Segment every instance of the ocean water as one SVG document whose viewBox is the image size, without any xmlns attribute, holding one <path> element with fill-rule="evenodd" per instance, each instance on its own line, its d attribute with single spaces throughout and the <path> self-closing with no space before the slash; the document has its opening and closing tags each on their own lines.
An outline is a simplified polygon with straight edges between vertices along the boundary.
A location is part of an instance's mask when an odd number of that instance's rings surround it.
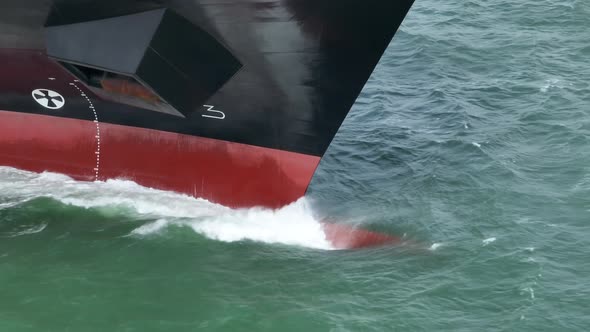
<svg viewBox="0 0 590 332">
<path fill-rule="evenodd" d="M 306 198 L 278 211 L 259 209 L 232 210 L 209 202 L 117 180 L 100 183 L 80 183 L 58 174 L 36 174 L 0 167 L 0 331 L 545 331 L 590 331 L 590 2 L 583 0 L 488 0 L 446 1 L 418 0 L 322 162 Z M 415 245 L 352 251 L 334 251 L 324 239 L 318 221 L 325 216 L 371 229 L 404 236 Z"/>
</svg>

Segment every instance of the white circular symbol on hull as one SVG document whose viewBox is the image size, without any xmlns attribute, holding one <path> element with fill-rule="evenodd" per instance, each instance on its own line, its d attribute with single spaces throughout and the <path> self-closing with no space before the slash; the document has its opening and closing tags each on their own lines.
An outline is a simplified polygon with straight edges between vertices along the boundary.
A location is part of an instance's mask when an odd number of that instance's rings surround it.
<svg viewBox="0 0 590 332">
<path fill-rule="evenodd" d="M 62 95 L 54 91 L 46 89 L 36 89 L 32 91 L 32 96 L 34 100 L 42 106 L 49 109 L 53 109 L 53 110 L 62 108 L 65 104 L 65 100 Z"/>
</svg>

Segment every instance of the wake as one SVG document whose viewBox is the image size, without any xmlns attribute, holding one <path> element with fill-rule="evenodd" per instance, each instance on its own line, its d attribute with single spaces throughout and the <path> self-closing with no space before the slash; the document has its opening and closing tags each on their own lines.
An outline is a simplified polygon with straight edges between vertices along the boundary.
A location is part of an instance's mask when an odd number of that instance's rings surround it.
<svg viewBox="0 0 590 332">
<path fill-rule="evenodd" d="M 186 226 L 201 235 L 211 239 L 226 242 L 233 242 L 246 240 L 274 244 L 281 244 L 326 250 L 335 249 L 326 237 L 322 223 L 314 217 L 310 202 L 305 198 L 277 210 L 260 208 L 240 209 L 232 209 L 201 199 L 172 192 L 143 187 L 131 181 L 121 180 L 108 180 L 104 182 L 86 182 L 76 181 L 64 175 L 46 172 L 38 174 L 7 167 L 0 167 L 0 188 L 3 198 L 0 209 L 16 205 L 40 197 L 49 197 L 69 205 L 85 208 L 116 208 L 130 213 L 155 219 L 157 221 L 142 225 L 131 232 L 132 236 L 152 236 L 162 233 L 170 226 Z"/>
</svg>

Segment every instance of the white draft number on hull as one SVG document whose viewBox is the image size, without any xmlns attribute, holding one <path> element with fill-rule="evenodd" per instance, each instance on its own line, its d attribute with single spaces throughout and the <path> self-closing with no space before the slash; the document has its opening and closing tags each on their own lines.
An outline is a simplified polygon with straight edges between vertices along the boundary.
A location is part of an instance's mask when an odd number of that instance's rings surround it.
<svg viewBox="0 0 590 332">
<path fill-rule="evenodd" d="M 224 120 L 226 116 L 224 112 L 217 110 L 214 109 L 215 106 L 211 105 L 203 105 L 203 106 L 208 109 L 206 111 L 210 113 L 208 114 L 202 114 L 202 117 L 216 119 L 220 120 Z"/>
<path fill-rule="evenodd" d="M 36 89 L 32 91 L 32 96 L 35 101 L 42 106 L 49 109 L 56 110 L 62 108 L 65 104 L 65 98 L 59 93 L 52 90 L 46 89 Z"/>
</svg>

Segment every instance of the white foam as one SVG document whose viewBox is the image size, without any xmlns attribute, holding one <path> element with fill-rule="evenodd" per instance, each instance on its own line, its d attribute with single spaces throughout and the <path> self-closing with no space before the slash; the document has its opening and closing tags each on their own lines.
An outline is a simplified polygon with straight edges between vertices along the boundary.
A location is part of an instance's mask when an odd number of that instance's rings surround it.
<svg viewBox="0 0 590 332">
<path fill-rule="evenodd" d="M 322 249 L 331 249 L 330 243 L 326 239 L 320 223 L 315 220 L 310 212 L 307 202 L 303 199 L 282 209 L 276 210 L 255 209 L 239 210 L 225 214 L 206 218 L 206 220 L 192 222 L 191 227 L 197 232 L 221 241 L 230 242 L 245 240 L 251 240 L 269 243 L 280 243 Z"/>
<path fill-rule="evenodd" d="M 492 243 L 496 241 L 496 237 L 489 237 L 491 238 L 484 239 L 482 242 L 484 246 L 485 246 Z"/>
<path fill-rule="evenodd" d="M 66 176 L 52 173 L 32 173 L 0 166 L 0 189 L 5 197 L 11 201 L 16 200 L 22 201 L 37 197 L 50 197 L 67 204 L 87 208 L 113 208 L 118 213 L 130 213 L 153 218 L 158 221 L 143 225 L 134 230 L 131 235 L 140 236 L 158 234 L 171 225 L 180 225 L 212 239 L 228 242 L 248 240 L 269 243 L 276 243 L 322 249 L 332 249 L 324 234 L 321 224 L 314 217 L 309 202 L 304 198 L 286 207 L 276 210 L 259 208 L 243 209 L 232 209 L 200 199 L 176 193 L 143 187 L 131 181 L 121 180 L 109 180 L 105 182 L 77 182 Z"/>
<path fill-rule="evenodd" d="M 27 201 L 25 200 L 18 200 L 9 202 L 1 203 L 0 204 L 0 209 L 4 209 L 12 207 L 18 205 L 22 204 L 23 203 Z"/>
<path fill-rule="evenodd" d="M 133 230 L 131 234 L 136 235 L 145 235 L 154 234 L 159 232 L 167 226 L 169 225 L 169 222 L 165 219 L 160 219 L 156 221 L 151 223 L 145 224 Z"/>
<path fill-rule="evenodd" d="M 40 224 L 42 225 L 35 226 L 16 233 L 10 235 L 9 237 L 16 237 L 26 235 L 30 235 L 42 232 L 47 226 L 47 224 Z"/>
<path fill-rule="evenodd" d="M 430 250 L 434 251 L 438 249 L 437 248 L 441 247 L 444 244 L 440 243 L 433 243 L 429 249 Z"/>
<path fill-rule="evenodd" d="M 541 92 L 546 93 L 549 89 L 554 88 L 560 88 L 563 86 L 560 84 L 560 79 L 554 78 L 550 78 L 552 79 L 547 79 L 544 84 L 540 89 Z"/>
<path fill-rule="evenodd" d="M 522 290 L 523 293 L 528 293 L 530 296 L 531 300 L 533 300 L 535 299 L 535 295 L 534 290 L 532 287 L 527 287 L 523 289 Z"/>
</svg>

